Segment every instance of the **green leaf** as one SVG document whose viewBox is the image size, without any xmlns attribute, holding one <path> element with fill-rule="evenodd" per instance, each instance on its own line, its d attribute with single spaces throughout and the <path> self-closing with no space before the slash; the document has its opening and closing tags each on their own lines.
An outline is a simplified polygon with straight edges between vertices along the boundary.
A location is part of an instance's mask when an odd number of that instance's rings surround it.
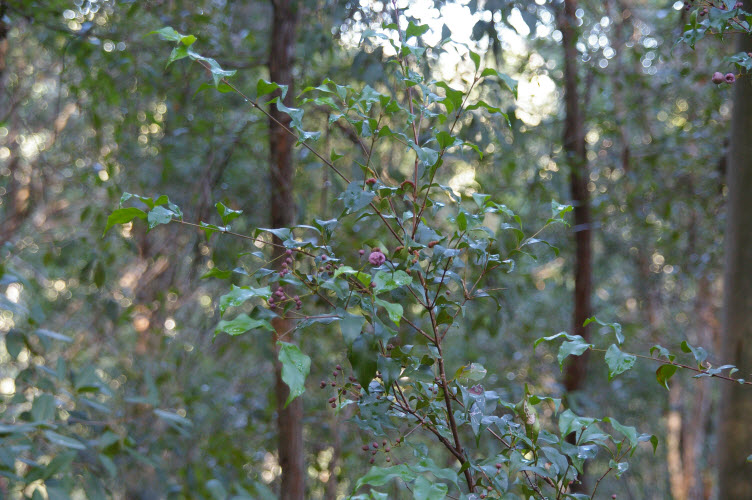
<svg viewBox="0 0 752 500">
<path fill-rule="evenodd" d="M 181 45 L 174 48 L 171 53 L 166 64 L 166 68 L 167 67 L 174 62 L 189 56 L 187 46 Z"/>
<path fill-rule="evenodd" d="M 603 420 L 606 422 L 609 422 L 614 429 L 622 434 L 627 438 L 629 442 L 631 447 L 635 447 L 639 443 L 637 431 L 634 427 L 622 425 L 615 419 L 606 416 Z"/>
<path fill-rule="evenodd" d="M 445 498 L 448 492 L 448 486 L 443 483 L 430 481 L 426 478 L 422 476 L 418 476 L 413 485 L 413 500 L 440 500 Z"/>
<path fill-rule="evenodd" d="M 606 350 L 605 359 L 609 368 L 609 380 L 612 380 L 616 376 L 632 368 L 636 360 L 636 356 L 622 352 L 614 343 Z"/>
<path fill-rule="evenodd" d="M 557 357 L 561 368 L 563 366 L 563 362 L 569 355 L 580 355 L 588 349 L 593 347 L 593 345 L 588 343 L 579 335 L 571 335 L 564 332 L 551 336 L 537 339 L 534 344 L 534 350 L 541 342 L 548 342 L 556 340 L 562 337 L 566 338 L 568 341 L 563 343 L 560 348 Z"/>
<path fill-rule="evenodd" d="M 469 55 L 475 66 L 476 71 L 480 68 L 481 59 L 480 55 L 470 50 Z"/>
<path fill-rule="evenodd" d="M 364 485 L 381 486 L 385 484 L 393 479 L 398 478 L 406 482 L 413 481 L 418 476 L 406 464 L 401 464 L 392 467 L 384 468 L 373 466 L 368 473 L 367 473 L 358 480 L 355 487 L 355 491 Z"/>
<path fill-rule="evenodd" d="M 135 218 L 146 219 L 148 215 L 143 211 L 134 207 L 129 207 L 127 208 L 121 208 L 114 211 L 107 217 L 107 224 L 103 234 L 103 237 L 115 224 L 124 224 L 130 222 Z"/>
<path fill-rule="evenodd" d="M 47 337 L 48 338 L 65 342 L 72 342 L 72 338 L 66 335 L 53 331 L 46 329 L 37 329 L 34 333 L 39 336 Z"/>
<path fill-rule="evenodd" d="M 465 379 L 476 382 L 481 380 L 487 375 L 487 371 L 482 364 L 478 363 L 472 363 L 469 365 L 463 366 L 459 368 L 455 374 L 455 379 Z"/>
<path fill-rule="evenodd" d="M 467 228 L 467 218 L 465 213 L 461 211 L 457 214 L 456 220 L 459 231 L 465 231 Z"/>
<path fill-rule="evenodd" d="M 158 225 L 168 224 L 174 218 L 179 219 L 180 217 L 176 213 L 169 209 L 161 205 L 157 206 L 148 213 L 148 225 L 149 229 L 152 229 Z"/>
<path fill-rule="evenodd" d="M 242 214 L 242 210 L 233 210 L 227 207 L 220 202 L 215 205 L 224 225 L 227 225 L 231 221 L 237 218 Z"/>
<path fill-rule="evenodd" d="M 227 492 L 222 483 L 222 482 L 216 479 L 212 479 L 206 482 L 206 488 L 209 492 L 213 500 L 227 500 L 228 496 Z"/>
<path fill-rule="evenodd" d="M 243 313 L 232 320 L 221 320 L 215 329 L 215 336 L 220 333 L 226 333 L 233 336 L 242 334 L 250 330 L 261 329 L 271 331 L 275 330 L 267 320 L 251 318 L 247 314 Z"/>
<path fill-rule="evenodd" d="M 227 231 L 230 229 L 227 227 L 222 227 L 212 224 L 208 224 L 202 221 L 199 226 L 204 230 L 207 240 L 209 240 L 214 233 L 218 232 L 222 233 Z"/>
<path fill-rule="evenodd" d="M 348 352 L 348 358 L 352 366 L 356 378 L 361 386 L 367 391 L 370 383 L 376 373 L 377 368 L 376 351 L 373 347 L 373 343 L 374 339 L 373 334 L 364 332 L 355 339 Z"/>
<path fill-rule="evenodd" d="M 442 149 L 445 149 L 453 146 L 462 144 L 462 141 L 445 131 L 440 131 L 436 136 L 437 141 Z"/>
<path fill-rule="evenodd" d="M 85 450 L 86 446 L 82 443 L 77 440 L 54 432 L 49 430 L 44 431 L 45 436 L 51 443 L 68 448 L 79 450 Z"/>
<path fill-rule="evenodd" d="M 339 323 L 340 329 L 346 346 L 349 348 L 360 335 L 366 319 L 362 316 L 347 313 L 343 315 L 342 319 Z"/>
<path fill-rule="evenodd" d="M 271 297 L 272 293 L 268 286 L 259 288 L 243 287 L 232 285 L 231 291 L 228 293 L 220 297 L 220 316 L 222 316 L 229 307 L 236 307 L 242 304 L 246 301 L 252 298 L 259 297 L 266 300 Z"/>
<path fill-rule="evenodd" d="M 311 361 L 309 357 L 301 352 L 296 345 L 284 342 L 278 341 L 277 344 L 279 351 L 278 359 L 282 365 L 282 378 L 289 388 L 289 394 L 285 404 L 285 408 L 294 399 L 302 394 L 305 390 L 305 380 L 310 370 Z"/>
<path fill-rule="evenodd" d="M 379 355 L 377 365 L 378 370 L 381 374 L 386 392 L 388 392 L 394 382 L 397 381 L 402 371 L 402 363 L 398 360 L 392 358 L 384 357 L 383 355 Z"/>
<path fill-rule="evenodd" d="M 397 325 L 399 325 L 401 318 L 403 314 L 403 307 L 399 304 L 391 303 L 378 298 L 374 299 L 375 304 L 384 307 L 391 321 L 392 321 Z"/>
<path fill-rule="evenodd" d="M 442 102 L 445 106 L 448 114 L 452 112 L 461 108 L 464 97 L 463 92 L 453 89 L 443 82 L 437 83 L 437 87 L 444 89 L 445 93 L 445 97 Z"/>
<path fill-rule="evenodd" d="M 514 94 L 515 100 L 518 96 L 518 82 L 507 75 L 496 70 L 492 68 L 485 68 L 481 74 L 481 77 L 493 76 L 498 77 L 500 81 L 504 83 L 509 90 Z"/>
<path fill-rule="evenodd" d="M 374 290 L 376 294 L 386 292 L 400 287 L 410 285 L 412 282 L 412 277 L 408 275 L 405 271 L 399 270 L 395 271 L 381 271 L 377 272 L 374 278 L 375 288 Z"/>
<path fill-rule="evenodd" d="M 187 47 L 193 44 L 197 39 L 194 35 L 185 35 L 180 39 L 180 43 Z"/>
<path fill-rule="evenodd" d="M 264 79 L 260 79 L 257 83 L 257 97 L 261 97 L 270 94 L 278 89 L 281 90 L 281 96 L 283 100 L 287 93 L 288 89 L 288 85 L 280 85 L 276 83 L 268 81 Z"/>
<path fill-rule="evenodd" d="M 232 275 L 232 271 L 228 270 L 222 270 L 218 268 L 212 268 L 207 272 L 200 277 L 200 279 L 205 279 L 214 277 L 221 279 L 229 279 Z"/>
<path fill-rule="evenodd" d="M 189 419 L 176 413 L 160 409 L 153 409 L 153 413 L 159 418 L 169 423 L 185 427 L 193 427 L 193 422 Z"/>
<path fill-rule="evenodd" d="M 698 365 L 698 367 L 702 367 L 702 363 L 707 359 L 708 355 L 707 351 L 701 347 L 694 347 L 687 343 L 686 341 L 682 341 L 681 346 L 682 351 L 686 353 L 692 353 Z"/>
<path fill-rule="evenodd" d="M 343 202 L 347 213 L 353 213 L 358 211 L 369 205 L 375 196 L 374 192 L 363 190 L 360 183 L 353 181 L 348 186 L 346 190 L 339 197 Z"/>
<path fill-rule="evenodd" d="M 501 109 L 490 105 L 483 100 L 479 100 L 479 101 L 467 107 L 465 110 L 470 111 L 481 108 L 486 109 L 489 113 L 494 114 L 505 114 Z"/>
<path fill-rule="evenodd" d="M 194 53 L 189 51 L 189 56 L 195 57 L 197 59 L 202 60 L 209 64 L 213 82 L 215 87 L 219 88 L 221 80 L 233 76 L 236 72 L 236 70 L 224 70 L 214 59 L 210 58 L 201 57 Z"/>
<path fill-rule="evenodd" d="M 9 354 L 12 358 L 16 359 L 21 352 L 25 346 L 25 337 L 23 333 L 19 330 L 15 329 L 11 329 L 5 336 L 5 347 Z"/>
<path fill-rule="evenodd" d="M 677 366 L 669 364 L 662 364 L 656 371 L 656 377 L 659 384 L 663 386 L 669 391 L 668 381 L 674 374 L 677 370 Z"/>
<path fill-rule="evenodd" d="M 662 356 L 670 361 L 672 361 L 677 357 L 670 353 L 667 349 L 660 345 L 656 344 L 650 348 L 650 355 L 653 356 L 657 351 L 659 359 Z"/>
<path fill-rule="evenodd" d="M 405 32 L 405 39 L 406 41 L 410 38 L 414 36 L 419 37 L 428 31 L 431 28 L 427 25 L 417 25 L 410 21 L 407 28 Z"/>
<path fill-rule="evenodd" d="M 119 201 L 119 205 L 122 209 L 123 204 L 131 199 L 136 199 L 140 201 L 146 205 L 150 209 L 154 208 L 155 204 L 152 198 L 130 193 L 125 191 L 121 196 Z"/>
<path fill-rule="evenodd" d="M 552 199 L 551 206 L 552 212 L 551 221 L 558 219 L 563 219 L 563 215 L 572 211 L 573 211 L 573 207 L 571 205 L 567 205 L 561 204 L 553 200 Z"/>
<path fill-rule="evenodd" d="M 180 42 L 184 36 L 177 32 L 174 28 L 168 26 L 161 29 L 150 32 L 149 34 L 156 34 L 162 39 L 168 41 Z"/>
<path fill-rule="evenodd" d="M 49 421 L 53 420 L 55 416 L 55 398 L 50 394 L 41 394 L 35 398 L 32 404 L 31 413 L 32 417 L 36 422 Z"/>
<path fill-rule="evenodd" d="M 583 324 L 584 327 L 594 322 L 601 326 L 610 328 L 616 336 L 617 342 L 619 345 L 623 344 L 625 339 L 623 334 L 621 325 L 618 323 L 608 323 L 601 320 L 596 317 L 591 317 L 586 320 Z"/>
<path fill-rule="evenodd" d="M 564 342 L 561 346 L 558 353 L 557 359 L 562 369 L 564 360 L 571 355 L 576 356 L 582 355 L 584 352 L 593 347 L 593 345 L 585 342 L 580 336 L 580 339 Z"/>
</svg>

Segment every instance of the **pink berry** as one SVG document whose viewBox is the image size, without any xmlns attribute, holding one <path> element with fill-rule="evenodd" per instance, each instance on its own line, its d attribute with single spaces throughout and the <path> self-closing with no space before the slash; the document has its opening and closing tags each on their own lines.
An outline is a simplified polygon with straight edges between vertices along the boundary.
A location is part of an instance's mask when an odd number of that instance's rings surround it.
<svg viewBox="0 0 752 500">
<path fill-rule="evenodd" d="M 719 84 L 724 82 L 725 78 L 723 74 L 719 72 L 715 72 L 712 76 L 711 81 L 715 84 Z"/>
</svg>

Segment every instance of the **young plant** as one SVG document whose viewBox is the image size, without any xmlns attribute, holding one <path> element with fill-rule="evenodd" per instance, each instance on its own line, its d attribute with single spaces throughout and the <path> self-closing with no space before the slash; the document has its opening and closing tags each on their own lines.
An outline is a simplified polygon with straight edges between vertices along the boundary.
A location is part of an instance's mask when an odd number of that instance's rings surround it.
<svg viewBox="0 0 752 500">
<path fill-rule="evenodd" d="M 499 81 L 515 97 L 516 81 L 492 68 L 482 68 L 480 55 L 470 51 L 467 56 L 475 71 L 461 89 L 418 72 L 427 49 L 414 41 L 430 28 L 410 22 L 402 32 L 396 23 L 385 25 L 382 32 L 366 34 L 378 43 L 390 45 L 395 55 L 385 63 L 399 68 L 395 76 L 396 92 L 339 84 L 327 79 L 320 86 L 304 89 L 302 103 L 329 110 L 330 124 L 354 137 L 362 155 L 352 178 L 341 165 L 339 153 L 324 155 L 311 145 L 321 134 L 305 129 L 303 108 L 287 108 L 277 96 L 267 102 L 291 117 L 289 132 L 347 185 L 339 195 L 341 215 L 329 221 L 315 218 L 304 225 L 274 229 L 259 228 L 246 235 L 232 231 L 229 223 L 242 214 L 218 202 L 216 206 L 223 225 L 184 221 L 182 211 L 164 196 L 155 199 L 125 193 L 118 208 L 108 217 L 107 228 L 141 218 L 151 227 L 172 222 L 200 228 L 208 237 L 217 232 L 249 240 L 267 249 L 252 253 L 261 263 L 252 270 L 239 268 L 249 284 L 235 287 L 219 299 L 220 320 L 215 332 L 232 335 L 271 330 L 273 318 L 293 319 L 295 327 L 278 343 L 283 378 L 290 388 L 290 401 L 304 392 L 311 359 L 285 337 L 318 323 L 337 324 L 350 369 L 338 365 L 320 387 L 331 391 L 327 402 L 336 412 L 353 405 L 358 411 L 351 421 L 370 437 L 362 446 L 363 459 L 374 466 L 354 483 L 353 498 L 386 498 L 376 490 L 395 478 L 405 483 L 416 498 L 511 498 L 510 494 L 547 498 L 586 498 L 570 492 L 570 484 L 581 479 L 583 464 L 601 452 L 609 457 L 608 473 L 622 474 L 641 441 L 658 441 L 608 417 L 601 419 L 580 416 L 562 407 L 561 401 L 525 392 L 519 402 L 504 401 L 496 391 L 483 385 L 487 369 L 471 360 L 452 367 L 447 363 L 447 339 L 462 334 L 462 320 L 476 301 L 498 296 L 500 290 L 487 287 L 489 275 L 514 272 L 516 259 L 533 256 L 530 250 L 546 227 L 563 222 L 571 207 L 551 202 L 551 215 L 535 232 L 526 231 L 518 214 L 486 193 L 461 196 L 440 181 L 464 150 L 482 154 L 485 148 L 463 137 L 462 118 L 469 114 L 486 114 L 496 119 L 507 119 L 503 110 L 475 97 L 478 84 L 487 79 Z M 206 68 L 216 89 L 239 93 L 253 108 L 269 116 L 260 99 L 286 87 L 260 79 L 253 99 L 225 79 L 232 74 L 190 48 L 196 39 L 165 27 L 156 33 L 176 44 L 168 63 L 188 57 Z M 408 174 L 375 168 L 384 149 L 397 149 L 410 167 Z M 364 228 L 359 249 L 340 243 L 350 221 L 359 221 Z M 441 444 L 446 456 L 434 456 L 425 445 L 425 436 Z M 275 253 L 283 262 L 272 271 L 270 248 L 275 246 L 285 251 Z M 574 355 L 592 347 L 569 340 Z M 213 269 L 206 275 L 228 279 L 232 272 Z M 486 227 L 487 218 L 501 218 L 498 231 Z"/>
</svg>

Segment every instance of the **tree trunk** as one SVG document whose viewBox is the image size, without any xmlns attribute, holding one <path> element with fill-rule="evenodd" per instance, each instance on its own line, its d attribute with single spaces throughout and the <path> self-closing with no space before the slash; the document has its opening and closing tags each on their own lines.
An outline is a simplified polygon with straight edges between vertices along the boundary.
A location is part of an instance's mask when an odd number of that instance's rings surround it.
<svg viewBox="0 0 752 500">
<path fill-rule="evenodd" d="M 558 22 L 564 49 L 564 83 L 565 91 L 564 150 L 566 161 L 570 168 L 570 186 L 574 216 L 574 229 L 576 249 L 573 324 L 573 334 L 589 339 L 588 329 L 583 326 L 584 321 L 591 316 L 591 295 L 592 283 L 591 220 L 587 187 L 588 179 L 583 112 L 578 88 L 577 65 L 579 54 L 576 48 L 577 34 L 575 25 L 577 4 L 575 0 L 565 0 Z M 581 356 L 571 359 L 564 369 L 563 382 L 567 395 L 581 389 L 585 379 L 587 360 L 587 352 Z M 572 491 L 584 492 L 584 483 L 572 486 Z"/>
<path fill-rule="evenodd" d="M 749 136 L 752 129 L 752 80 L 747 74 L 735 83 L 734 107 L 727 178 L 728 195 L 725 243 L 724 293 L 721 361 L 738 366 L 740 377 L 748 380 L 752 378 L 752 221 L 749 215 L 752 211 L 752 143 Z M 752 427 L 749 422 L 749 417 L 752 413 L 752 395 L 748 387 L 727 382 L 722 387 L 718 441 L 719 487 L 720 498 L 752 499 L 752 464 L 746 462 L 747 456 L 752 455 Z M 738 51 L 752 51 L 752 37 L 739 35 Z M 752 1 L 746 0 L 745 9 L 752 9 Z"/>
<path fill-rule="evenodd" d="M 588 331 L 583 325 L 584 321 L 591 316 L 591 294 L 592 284 L 591 219 L 587 186 L 588 178 L 584 131 L 583 116 L 577 84 L 577 62 L 579 55 L 575 46 L 577 37 L 575 27 L 571 24 L 575 20 L 576 0 L 566 0 L 559 24 L 563 36 L 565 93 L 564 151 L 570 168 L 570 185 L 574 216 L 574 228 L 576 248 L 574 307 L 573 320 L 573 333 L 588 338 Z M 568 393 L 580 389 L 584 380 L 587 358 L 586 353 L 567 364 L 564 375 L 564 384 Z"/>
<path fill-rule="evenodd" d="M 302 427 L 303 407 L 301 398 L 296 398 L 285 409 L 284 405 L 289 393 L 288 387 L 281 378 L 281 365 L 275 361 L 275 394 L 277 402 L 278 448 L 279 461 L 282 469 L 280 492 L 280 500 L 303 500 L 305 494 L 304 453 Z M 270 171 L 271 183 L 271 224 L 273 228 L 288 227 L 294 223 L 294 204 L 292 194 L 293 165 L 292 158 L 294 139 L 277 121 L 287 126 L 290 122 L 289 115 L 279 112 L 274 104 L 270 108 L 269 134 L 271 159 Z M 294 94 L 292 68 L 294 58 L 296 37 L 297 5 L 293 0 L 272 0 L 273 10 L 272 32 L 269 59 L 270 81 L 289 87 L 284 103 L 291 108 Z M 272 322 L 275 329 L 273 337 L 276 353 L 276 343 L 284 334 L 286 342 L 291 340 L 285 335 L 294 327 L 292 320 L 278 318 Z M 274 261 L 280 265 L 285 258 L 277 258 L 285 251 L 278 246 L 274 246 Z M 281 243 L 275 236 L 275 243 Z"/>
</svg>

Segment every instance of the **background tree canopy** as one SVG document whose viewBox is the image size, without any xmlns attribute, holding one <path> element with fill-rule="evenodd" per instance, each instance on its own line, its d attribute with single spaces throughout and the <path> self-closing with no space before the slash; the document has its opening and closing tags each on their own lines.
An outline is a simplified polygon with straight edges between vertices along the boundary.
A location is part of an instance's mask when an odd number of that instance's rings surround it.
<svg viewBox="0 0 752 500">
<path fill-rule="evenodd" d="M 750 58 L 744 45 L 735 53 L 730 32 L 749 30 L 748 16 L 736 2 L 607 0 L 365 1 L 0 0 L 0 415 L 0 498 L 160 498 L 561 498 L 744 498 L 752 493 L 741 479 L 752 444 L 745 418 L 752 398 L 747 385 L 710 378 L 752 379 L 750 302 L 727 300 L 749 296 L 751 222 L 745 216 L 752 155 L 746 155 Z"/>
</svg>

